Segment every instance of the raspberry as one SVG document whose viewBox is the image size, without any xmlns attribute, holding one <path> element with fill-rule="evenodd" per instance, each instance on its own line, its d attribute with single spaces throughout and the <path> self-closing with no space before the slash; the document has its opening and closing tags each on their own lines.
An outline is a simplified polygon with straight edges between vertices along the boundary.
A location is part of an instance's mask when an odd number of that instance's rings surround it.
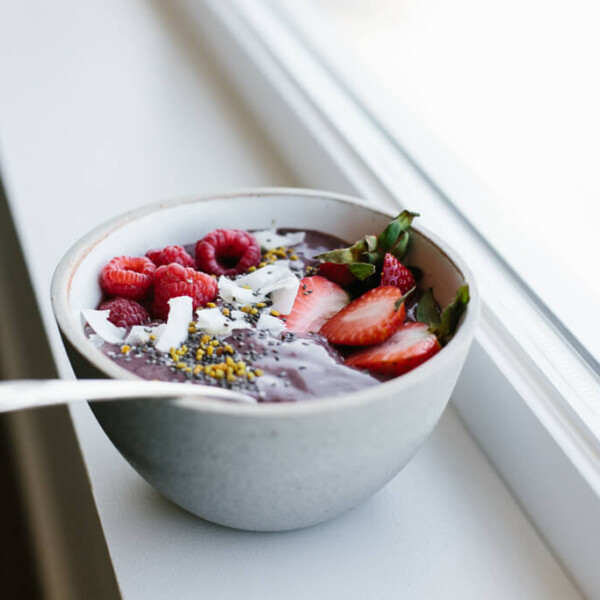
<svg viewBox="0 0 600 600">
<path fill-rule="evenodd" d="M 153 315 L 158 318 L 166 319 L 169 311 L 168 301 L 172 298 L 182 296 L 191 296 L 194 309 L 204 305 L 216 298 L 218 291 L 217 281 L 208 275 L 180 265 L 173 263 L 172 264 L 160 266 L 156 271 L 154 279 L 154 301 L 152 309 Z"/>
<path fill-rule="evenodd" d="M 121 296 L 129 299 L 140 300 L 144 298 L 149 291 L 153 281 L 153 277 L 156 267 L 150 259 L 143 257 L 136 257 L 120 256 L 112 259 L 102 270 L 100 278 L 100 284 L 103 291 L 109 295 L 114 296 Z"/>
<path fill-rule="evenodd" d="M 198 241 L 195 248 L 196 265 L 198 269 L 210 274 L 232 276 L 245 272 L 249 267 L 258 265 L 261 257 L 260 246 L 254 237 L 245 231 L 226 229 L 217 229 L 206 235 L 203 239 Z"/>
<path fill-rule="evenodd" d="M 110 310 L 110 314 L 108 320 L 117 326 L 126 328 L 136 325 L 142 325 L 150 320 L 149 314 L 142 305 L 135 301 L 120 297 L 104 302 L 100 305 L 99 310 Z"/>
<path fill-rule="evenodd" d="M 184 267 L 194 267 L 194 260 L 186 251 L 182 246 L 174 245 L 176 246 L 170 246 L 160 249 L 151 250 L 146 253 L 146 257 L 150 259 L 157 267 L 170 264 L 171 263 L 176 263 Z"/>
</svg>

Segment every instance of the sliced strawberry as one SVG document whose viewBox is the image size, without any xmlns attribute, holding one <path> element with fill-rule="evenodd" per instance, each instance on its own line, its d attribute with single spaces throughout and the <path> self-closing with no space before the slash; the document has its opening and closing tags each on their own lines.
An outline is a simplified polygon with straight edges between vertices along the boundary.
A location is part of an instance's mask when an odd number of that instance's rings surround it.
<svg viewBox="0 0 600 600">
<path fill-rule="evenodd" d="M 381 281 L 381 286 L 393 286 L 400 289 L 401 294 L 405 294 L 410 290 L 415 287 L 416 283 L 414 276 L 409 269 L 405 266 L 395 257 L 391 253 L 386 253 L 384 259 Z"/>
<path fill-rule="evenodd" d="M 392 335 L 403 322 L 405 315 L 404 302 L 396 309 L 396 302 L 402 297 L 399 288 L 388 286 L 381 286 L 367 292 L 354 301 L 325 323 L 320 332 L 329 342 L 340 345 L 357 346 L 371 345 L 383 341 Z"/>
<path fill-rule="evenodd" d="M 350 299 L 347 293 L 337 284 L 321 276 L 315 276 L 302 278 L 291 312 L 286 318 L 286 330 L 294 332 L 317 332 L 326 321 L 347 305 Z"/>
<path fill-rule="evenodd" d="M 428 327 L 425 323 L 413 322 L 404 324 L 394 335 L 382 343 L 354 354 L 345 361 L 347 365 L 367 369 L 372 372 L 395 376 L 405 373 L 413 369 L 437 353 L 442 348 L 436 336 L 430 332 Z"/>
<path fill-rule="evenodd" d="M 343 287 L 347 287 L 356 281 L 356 277 L 349 271 L 348 264 L 338 264 L 331 262 L 324 262 L 319 265 L 319 274 Z"/>
</svg>

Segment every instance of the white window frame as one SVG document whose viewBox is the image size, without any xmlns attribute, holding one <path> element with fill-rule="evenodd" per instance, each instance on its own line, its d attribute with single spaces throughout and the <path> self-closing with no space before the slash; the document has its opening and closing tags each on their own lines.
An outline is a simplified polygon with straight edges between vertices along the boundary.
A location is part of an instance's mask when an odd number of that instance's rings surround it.
<svg viewBox="0 0 600 600">
<path fill-rule="evenodd" d="M 211 28 L 201 27 L 232 79 L 240 88 L 261 123 L 306 186 L 354 194 L 387 207 L 420 209 L 424 223 L 452 243 L 471 264 L 478 277 L 483 299 L 481 327 L 453 398 L 456 409 L 536 526 L 583 592 L 591 597 L 600 597 L 600 584 L 594 559 L 600 552 L 600 432 L 590 411 L 590 403 L 600 403 L 599 377 L 552 324 L 538 302 L 472 226 L 454 207 L 445 194 L 403 153 L 293 33 L 268 2 L 204 0 L 211 15 Z M 206 14 L 187 1 L 190 14 L 203 18 Z"/>
</svg>

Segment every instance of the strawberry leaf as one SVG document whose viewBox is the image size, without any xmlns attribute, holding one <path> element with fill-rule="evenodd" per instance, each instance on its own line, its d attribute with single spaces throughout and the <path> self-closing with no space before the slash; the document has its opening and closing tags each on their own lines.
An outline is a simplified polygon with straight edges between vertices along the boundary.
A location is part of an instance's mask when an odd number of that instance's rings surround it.
<svg viewBox="0 0 600 600">
<path fill-rule="evenodd" d="M 397 300 L 395 302 L 395 311 L 399 310 L 401 306 L 409 295 L 416 290 L 416 286 L 414 286 L 409 290 Z"/>
<path fill-rule="evenodd" d="M 355 262 L 348 265 L 348 270 L 358 279 L 362 281 L 364 280 L 374 273 L 376 269 L 374 265 L 366 263 L 359 262 Z"/>
<path fill-rule="evenodd" d="M 468 285 L 462 285 L 457 292 L 454 301 L 443 310 L 439 324 L 430 326 L 430 331 L 436 335 L 442 346 L 447 344 L 455 333 L 460 318 L 465 311 L 470 298 Z"/>
<path fill-rule="evenodd" d="M 390 251 L 390 253 L 400 260 L 402 260 L 407 250 L 410 238 L 410 234 L 407 230 L 406 232 L 402 233 L 394 246 Z"/>
<path fill-rule="evenodd" d="M 329 262 L 337 264 L 347 264 L 355 261 L 351 248 L 344 248 L 322 253 L 313 257 L 323 262 Z"/>
<path fill-rule="evenodd" d="M 377 238 L 377 244 L 379 252 L 383 254 L 386 252 L 392 252 L 396 245 L 400 243 L 400 237 L 403 233 L 407 232 L 411 225 L 413 218 L 420 215 L 405 210 L 394 219 L 388 225 Z M 405 251 L 409 241 L 407 239 L 397 251 Z M 397 256 L 400 260 L 403 257 Z"/>
<path fill-rule="evenodd" d="M 429 288 L 422 296 L 417 307 L 417 320 L 430 326 L 437 326 L 440 322 L 440 318 L 437 307 L 432 288 Z"/>
</svg>

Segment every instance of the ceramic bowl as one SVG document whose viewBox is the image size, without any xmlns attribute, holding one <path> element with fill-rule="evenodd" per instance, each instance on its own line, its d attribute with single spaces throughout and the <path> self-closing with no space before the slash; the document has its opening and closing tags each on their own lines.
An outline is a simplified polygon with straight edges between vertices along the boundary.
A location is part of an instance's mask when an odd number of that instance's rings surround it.
<svg viewBox="0 0 600 600">
<path fill-rule="evenodd" d="M 446 406 L 469 349 L 477 322 L 479 298 L 470 270 L 451 248 L 419 225 L 414 226 L 408 262 L 424 269 L 423 287 L 433 286 L 442 308 L 452 300 L 458 287 L 468 282 L 472 299 L 454 338 L 435 357 L 405 375 L 359 392 L 297 403 L 243 405 L 206 399 L 193 405 L 176 401 L 135 401 L 95 404 L 92 409 L 109 438 L 140 475 L 171 500 L 201 518 L 231 527 L 259 531 L 289 530 L 313 525 L 343 513 L 369 497 L 399 473 L 431 433 Z M 149 247 L 193 242 L 214 228 L 266 229 L 273 226 L 324 230 L 350 242 L 382 229 L 395 214 L 376 211 L 357 199 L 324 192 L 288 189 L 259 189 L 163 203 L 132 211 L 105 223 L 81 239 L 60 262 L 52 283 L 52 297 L 55 314 L 76 372 L 80 377 L 136 378 L 91 345 L 84 335 L 80 309 L 96 307 L 101 297 L 97 279 L 102 266 L 115 255 L 143 255 Z"/>
</svg>

